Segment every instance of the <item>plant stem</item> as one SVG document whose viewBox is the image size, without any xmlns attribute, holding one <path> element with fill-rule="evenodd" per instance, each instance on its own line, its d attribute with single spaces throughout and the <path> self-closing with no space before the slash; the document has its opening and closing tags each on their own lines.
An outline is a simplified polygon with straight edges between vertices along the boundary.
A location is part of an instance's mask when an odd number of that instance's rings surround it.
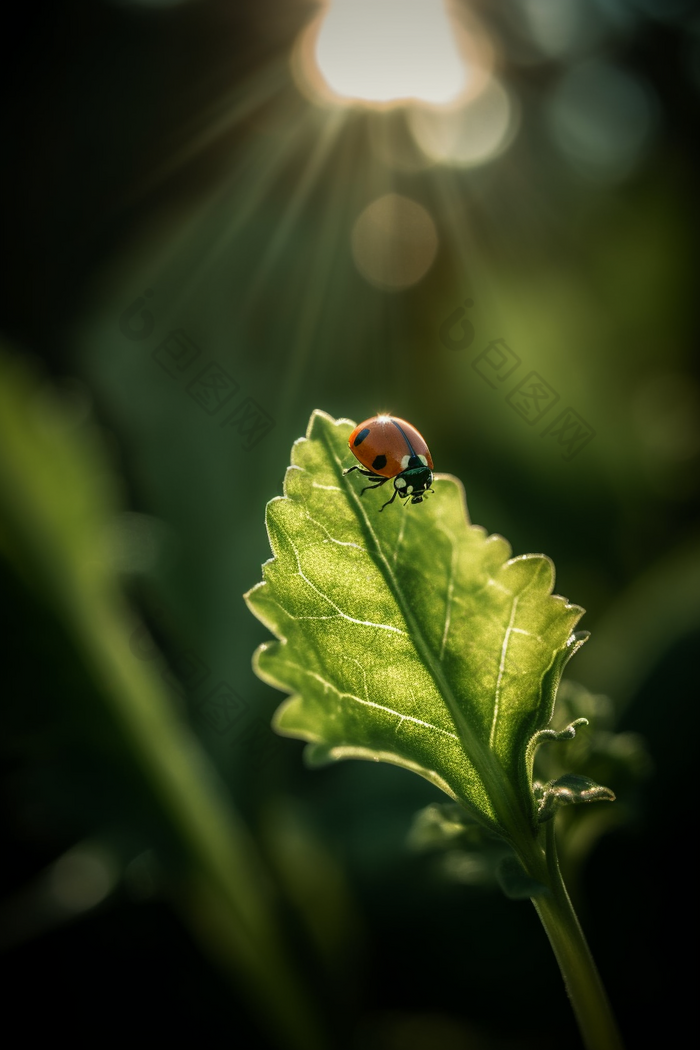
<svg viewBox="0 0 700 1050">
<path fill-rule="evenodd" d="M 562 878 L 557 855 L 553 818 L 547 823 L 546 838 L 546 882 L 552 894 L 532 899 L 547 934 L 558 962 L 586 1050 L 623 1050 L 623 1044 L 602 983 Z"/>
</svg>

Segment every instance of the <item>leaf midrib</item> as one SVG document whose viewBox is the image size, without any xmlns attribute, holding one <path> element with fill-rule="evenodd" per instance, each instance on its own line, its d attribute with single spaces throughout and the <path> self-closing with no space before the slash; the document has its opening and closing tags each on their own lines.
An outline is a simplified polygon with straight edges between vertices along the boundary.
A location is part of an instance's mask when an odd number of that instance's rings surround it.
<svg viewBox="0 0 700 1050">
<path fill-rule="evenodd" d="M 348 484 L 346 490 L 351 499 L 365 533 L 372 543 L 393 596 L 409 629 L 409 635 L 424 665 L 432 677 L 439 693 L 451 716 L 457 730 L 461 748 L 477 772 L 492 803 L 500 825 L 499 831 L 510 830 L 522 825 L 522 810 L 499 761 L 475 736 L 457 700 L 440 664 L 436 659 L 413 614 L 372 526 L 368 514 L 353 486 Z M 324 429 L 319 427 L 325 447 L 332 457 L 341 478 L 343 467 Z M 465 802 L 471 807 L 475 804 L 465 797 Z"/>
</svg>

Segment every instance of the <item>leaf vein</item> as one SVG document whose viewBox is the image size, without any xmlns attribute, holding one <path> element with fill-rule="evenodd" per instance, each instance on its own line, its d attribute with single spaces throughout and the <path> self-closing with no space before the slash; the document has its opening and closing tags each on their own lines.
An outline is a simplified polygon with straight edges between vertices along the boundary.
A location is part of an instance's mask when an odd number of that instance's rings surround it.
<svg viewBox="0 0 700 1050">
<path fill-rule="evenodd" d="M 495 690 L 493 719 L 489 739 L 489 747 L 493 749 L 497 721 L 499 712 L 501 683 L 504 671 L 507 651 L 510 636 L 513 631 L 513 627 L 519 596 L 514 596 L 509 623 L 505 633 L 501 650 L 501 654 L 498 677 Z"/>
<path fill-rule="evenodd" d="M 404 513 L 401 518 L 401 524 L 398 536 L 392 559 L 394 568 L 396 567 L 399 553 L 403 540 L 407 517 Z"/>
<path fill-rule="evenodd" d="M 330 541 L 341 546 L 353 547 L 363 552 L 368 553 L 365 547 L 351 541 L 343 541 L 333 537 L 328 529 L 321 522 L 314 518 L 307 512 L 306 515 L 307 519 L 324 532 Z M 329 486 L 319 486 L 317 487 L 329 488 Z"/>
<path fill-rule="evenodd" d="M 407 632 L 392 625 L 378 623 L 359 619 L 351 616 L 344 611 L 306 576 L 302 568 L 299 554 L 292 540 L 286 530 L 280 526 L 281 530 L 288 542 L 293 552 L 297 566 L 297 573 L 314 592 L 336 610 L 337 615 L 350 622 L 358 625 L 374 627 L 407 636 Z M 317 616 L 292 616 L 293 619 L 330 619 L 335 617 Z"/>
<path fill-rule="evenodd" d="M 447 536 L 451 545 L 451 551 L 450 574 L 447 592 L 445 616 L 445 622 L 441 644 L 439 658 L 442 661 L 444 654 L 448 635 L 451 623 L 451 616 L 456 574 L 457 548 L 453 535 L 443 528 L 441 531 Z"/>
<path fill-rule="evenodd" d="M 457 740 L 457 735 L 433 724 L 396 710 L 368 699 L 364 699 L 352 693 L 341 690 L 336 686 L 317 673 L 292 662 L 288 662 L 288 666 L 292 667 L 309 677 L 316 679 L 325 689 L 329 689 L 336 693 L 340 699 L 345 698 L 376 709 L 398 718 L 400 722 L 407 721 L 422 727 L 433 730 L 438 733 Z"/>
</svg>

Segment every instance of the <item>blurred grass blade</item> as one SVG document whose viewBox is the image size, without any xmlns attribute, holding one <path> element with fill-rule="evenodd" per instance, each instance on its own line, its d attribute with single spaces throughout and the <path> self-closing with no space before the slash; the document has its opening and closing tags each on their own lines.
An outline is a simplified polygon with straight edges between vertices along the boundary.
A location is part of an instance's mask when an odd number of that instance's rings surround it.
<svg viewBox="0 0 700 1050">
<path fill-rule="evenodd" d="M 450 476 L 438 476 L 434 492 L 420 507 L 393 506 L 380 514 L 377 493 L 359 494 L 365 479 L 341 473 L 352 460 L 347 441 L 354 424 L 315 412 L 305 438 L 295 443 L 283 497 L 268 504 L 267 525 L 274 558 L 264 566 L 264 581 L 246 595 L 251 609 L 281 640 L 263 645 L 255 657 L 258 673 L 269 682 L 294 694 L 278 710 L 274 723 L 280 732 L 308 740 L 311 763 L 350 756 L 391 762 L 419 773 L 467 806 L 484 823 L 509 838 L 515 827 L 535 829 L 535 806 L 531 788 L 533 737 L 550 722 L 557 685 L 565 662 L 583 640 L 571 633 L 583 610 L 552 594 L 553 564 L 541 554 L 512 558 L 508 542 L 468 523 L 462 483 Z"/>
<path fill-rule="evenodd" d="M 173 710 L 160 682 L 148 664 L 133 658 L 128 640 L 137 623 L 123 599 L 109 556 L 109 527 L 119 508 L 118 494 L 95 432 L 73 419 L 59 398 L 40 384 L 17 359 L 0 353 L 0 551 L 59 620 L 85 666 L 106 709 L 128 744 L 191 861 L 198 931 L 208 915 L 212 948 L 236 962 L 238 972 L 265 1025 L 273 1030 L 280 1044 L 307 1049 L 326 1045 L 276 926 L 270 883 L 243 822 L 218 787 L 207 758 L 195 738 Z"/>
</svg>

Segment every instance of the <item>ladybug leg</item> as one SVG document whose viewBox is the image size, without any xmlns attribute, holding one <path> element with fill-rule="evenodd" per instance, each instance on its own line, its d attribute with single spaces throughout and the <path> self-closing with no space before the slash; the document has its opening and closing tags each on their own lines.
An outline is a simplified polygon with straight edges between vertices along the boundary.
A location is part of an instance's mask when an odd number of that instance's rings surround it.
<svg viewBox="0 0 700 1050">
<path fill-rule="evenodd" d="M 375 478 L 380 476 L 373 472 L 362 468 L 358 466 L 353 466 L 348 468 L 344 469 L 343 476 L 348 475 L 351 471 L 356 470 L 360 473 L 365 476 Z"/>
<path fill-rule="evenodd" d="M 395 499 L 398 494 L 398 490 L 394 488 L 394 492 L 390 500 L 389 500 L 380 508 L 380 512 L 387 506 L 393 503 Z M 390 479 L 385 479 L 388 480 Z"/>
<path fill-rule="evenodd" d="M 362 495 L 365 491 L 378 488 L 385 484 L 390 479 L 388 478 L 368 473 L 367 476 L 373 477 L 378 479 L 376 484 L 366 486 L 361 490 L 360 495 Z"/>
</svg>

